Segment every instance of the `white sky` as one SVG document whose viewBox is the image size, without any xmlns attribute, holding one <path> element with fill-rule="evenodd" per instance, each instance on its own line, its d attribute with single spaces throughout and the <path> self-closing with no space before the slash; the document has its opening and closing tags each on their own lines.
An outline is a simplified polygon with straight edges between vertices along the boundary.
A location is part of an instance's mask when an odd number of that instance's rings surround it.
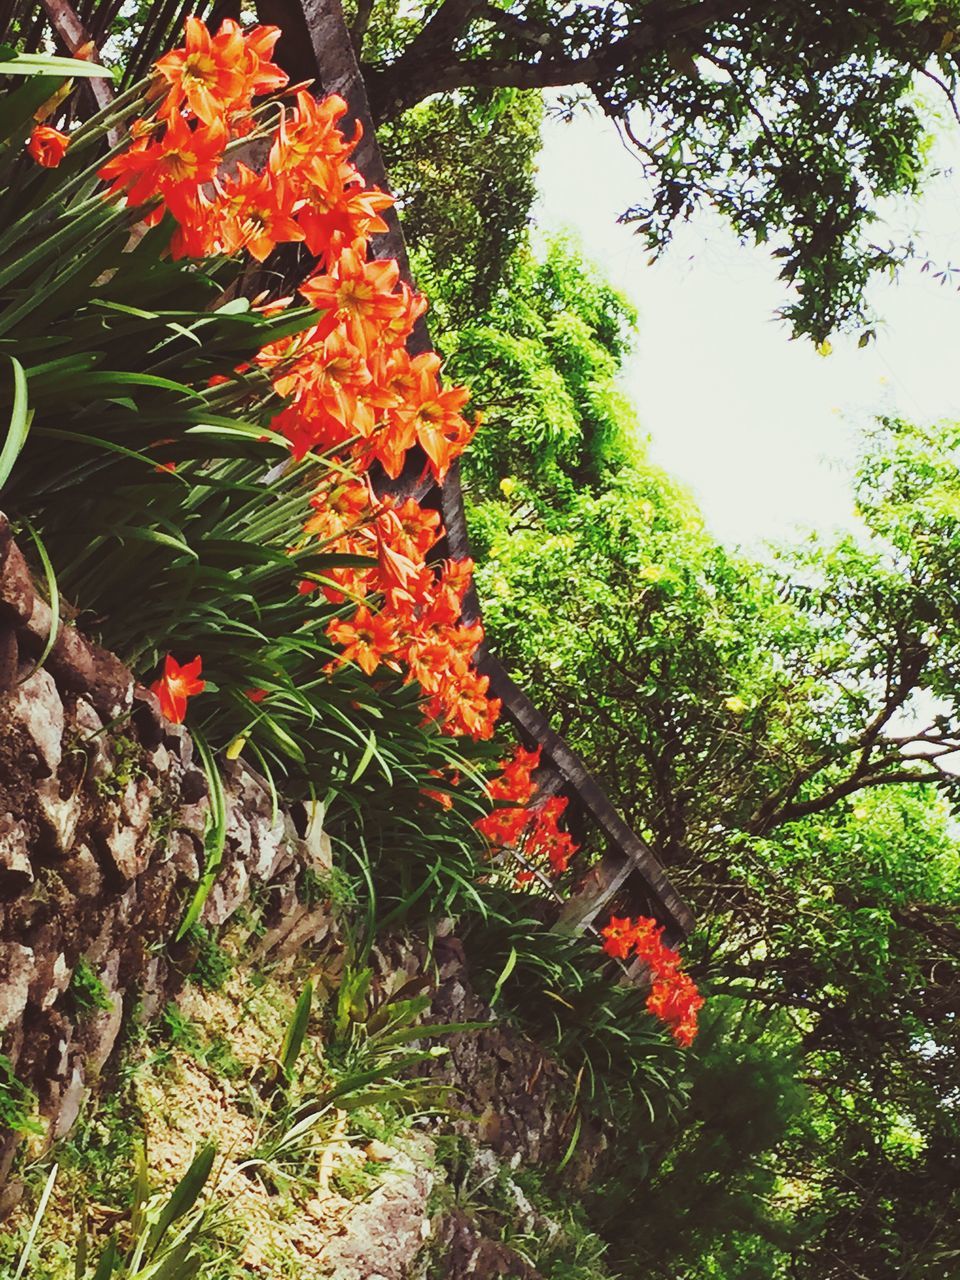
<svg viewBox="0 0 960 1280">
<path fill-rule="evenodd" d="M 771 317 L 786 296 L 774 260 L 753 246 L 740 246 L 726 224 L 709 214 L 679 229 L 668 252 L 652 267 L 640 239 L 615 218 L 638 197 L 637 162 L 624 150 L 612 126 L 599 115 L 581 116 L 570 125 L 548 120 L 540 166 L 539 225 L 546 230 L 574 230 L 588 255 L 640 310 L 639 350 L 625 371 L 624 386 L 652 440 L 652 457 L 692 489 L 714 534 L 756 549 L 759 540 L 787 538 L 797 527 L 827 529 L 852 523 L 852 499 L 846 474 L 858 448 L 858 427 L 879 412 L 895 412 L 919 420 L 960 415 L 960 293 L 910 266 L 897 283 L 878 283 L 870 297 L 881 319 L 877 341 L 861 351 L 854 338 L 835 338 L 833 355 L 820 357 L 809 342 L 790 341 L 786 327 Z M 893 210 L 887 236 L 878 228 L 877 238 L 903 240 L 913 231 L 938 266 L 959 258 L 960 178 L 948 173 L 934 180 L 922 205 Z M 960 168 L 960 138 L 945 129 L 937 154 L 939 166 Z"/>
</svg>

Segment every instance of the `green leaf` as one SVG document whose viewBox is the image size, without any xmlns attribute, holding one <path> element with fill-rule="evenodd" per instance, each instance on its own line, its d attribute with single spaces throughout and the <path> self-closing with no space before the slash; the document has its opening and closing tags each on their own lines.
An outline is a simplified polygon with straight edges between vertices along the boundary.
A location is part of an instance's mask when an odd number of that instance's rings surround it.
<svg viewBox="0 0 960 1280">
<path fill-rule="evenodd" d="M 308 1025 L 311 1011 L 314 990 L 312 982 L 308 981 L 299 997 L 291 1020 L 286 1032 L 280 1053 L 280 1063 L 284 1076 L 288 1082 L 292 1079 L 294 1067 L 301 1051 Z"/>
<path fill-rule="evenodd" d="M 80 1229 L 78 1233 L 74 1266 L 74 1280 L 84 1280 L 87 1268 L 88 1246 L 87 1221 L 86 1208 L 81 1213 Z"/>
<path fill-rule="evenodd" d="M 110 78 L 112 74 L 109 68 L 99 64 L 79 59 L 48 55 L 24 53 L 17 55 L 15 59 L 0 61 L 0 74 L 15 75 L 42 75 L 69 78 L 81 77 L 94 78 Z"/>
<path fill-rule="evenodd" d="M 354 772 L 349 781 L 351 785 L 357 782 L 365 772 L 376 751 L 376 733 L 371 729 L 365 749 L 358 763 Z"/>
<path fill-rule="evenodd" d="M 13 367 L 13 404 L 3 447 L 0 451 L 0 492 L 4 488 L 16 460 L 23 448 L 29 429 L 32 416 L 28 408 L 26 375 L 23 367 L 17 359 L 11 356 L 10 360 Z"/>
<path fill-rule="evenodd" d="M 517 952 L 515 947 L 511 947 L 511 951 L 495 984 L 490 1000 L 491 1009 L 496 1003 L 502 988 L 512 973 L 517 963 Z"/>
<path fill-rule="evenodd" d="M 110 1280 L 113 1274 L 119 1256 L 116 1235 L 111 1235 L 101 1256 L 96 1270 L 92 1280 Z"/>
<path fill-rule="evenodd" d="M 194 742 L 200 754 L 207 780 L 210 804 L 204 841 L 205 857 L 204 869 L 185 916 L 175 936 L 175 941 L 180 941 L 199 918 L 205 902 L 214 883 L 224 852 L 226 833 L 226 801 L 221 777 L 209 745 L 199 732 L 193 731 Z"/>
<path fill-rule="evenodd" d="M 163 1207 L 151 1232 L 148 1244 L 148 1256 L 153 1256 L 170 1226 L 193 1207 L 201 1194 L 209 1177 L 216 1154 L 216 1145 L 210 1143 L 199 1152 Z"/>
<path fill-rule="evenodd" d="M 23 133 L 32 122 L 35 113 L 56 91 L 60 83 L 59 78 L 38 78 L 22 85 L 12 92 L 5 93 L 0 98 L 0 139 L 12 139 L 15 135 Z"/>
<path fill-rule="evenodd" d="M 34 1245 L 39 1228 L 42 1221 L 51 1195 L 58 1170 L 58 1165 L 54 1163 L 48 1176 L 25 1242 L 13 1280 L 21 1280 Z"/>
<path fill-rule="evenodd" d="M 582 1115 L 578 1112 L 576 1123 L 570 1142 L 564 1154 L 556 1168 L 557 1173 L 561 1172 L 570 1160 L 576 1148 L 580 1136 L 582 1125 Z"/>
<path fill-rule="evenodd" d="M 142 1271 L 142 1280 L 195 1280 L 199 1273 L 200 1260 L 192 1254 L 201 1223 L 198 1224 L 163 1257 Z"/>
<path fill-rule="evenodd" d="M 20 678 L 19 683 L 26 683 L 45 663 L 57 640 L 60 629 L 60 594 L 55 572 L 44 543 L 30 521 L 24 522 L 33 540 L 43 569 L 50 605 L 50 623 L 49 632 L 39 657 L 26 674 Z"/>
</svg>

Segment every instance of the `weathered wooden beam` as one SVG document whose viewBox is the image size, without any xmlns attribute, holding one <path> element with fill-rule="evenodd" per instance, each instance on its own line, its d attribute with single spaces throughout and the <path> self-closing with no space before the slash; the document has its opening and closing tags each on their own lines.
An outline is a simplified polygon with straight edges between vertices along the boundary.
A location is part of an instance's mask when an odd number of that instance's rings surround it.
<svg viewBox="0 0 960 1280">
<path fill-rule="evenodd" d="M 692 930 L 694 919 L 650 849 L 626 824 L 580 757 L 550 725 L 546 717 L 514 681 L 494 655 L 483 646 L 477 660 L 478 670 L 489 677 L 491 693 L 502 700 L 504 711 L 526 740 L 541 745 L 543 764 L 560 778 L 562 786 L 596 825 L 606 842 L 606 851 L 564 906 L 558 926 L 582 929 L 614 901 L 641 902 L 665 925 L 668 938 L 675 942 Z M 347 128 L 358 122 L 364 132 L 353 159 L 368 183 L 389 191 L 387 173 L 376 138 L 366 87 L 339 0 L 259 0 L 258 16 L 296 34 L 295 61 L 285 66 L 281 45 L 277 53 L 288 72 L 300 78 L 316 77 L 323 92 L 340 94 L 348 104 Z M 458 464 L 454 463 L 438 493 L 424 478 L 423 455 L 413 454 L 401 479 L 382 488 L 399 496 L 414 495 L 438 505 L 445 525 L 447 554 L 459 559 L 471 555 Z M 372 249 L 376 256 L 396 258 L 404 279 L 411 281 L 409 257 L 397 211 L 391 207 L 384 215 L 389 231 L 375 239 Z M 428 328 L 421 318 L 409 346 L 413 353 L 432 349 Z M 468 624 L 480 618 L 481 610 L 472 586 L 464 601 L 463 616 Z M 310 70 L 303 56 L 308 41 L 314 64 Z"/>
</svg>

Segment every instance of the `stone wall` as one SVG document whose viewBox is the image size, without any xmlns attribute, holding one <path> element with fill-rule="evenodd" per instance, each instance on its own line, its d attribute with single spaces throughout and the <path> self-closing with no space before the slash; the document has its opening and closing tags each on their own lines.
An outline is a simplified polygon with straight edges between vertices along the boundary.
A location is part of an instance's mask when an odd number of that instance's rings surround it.
<svg viewBox="0 0 960 1280">
<path fill-rule="evenodd" d="M 0 515 L 0 1050 L 38 1099 L 48 1142 L 66 1135 L 129 1022 L 149 1020 L 176 994 L 196 960 L 196 941 L 173 941 L 202 868 L 208 803 L 206 779 L 187 731 L 162 719 L 157 700 L 120 661 L 66 624 L 40 666 L 52 619 L 4 518 Z M 571 1142 L 573 1081 L 519 1029 L 496 1020 L 472 988 L 467 958 L 450 922 L 438 922 L 431 946 L 416 938 L 388 938 L 373 952 L 375 996 L 382 999 L 410 982 L 433 991 L 430 1020 L 443 1023 L 488 1022 L 488 1027 L 444 1038 L 449 1051 L 432 1070 L 450 1089 L 456 1107 L 444 1123 L 468 1138 L 485 1179 L 502 1164 L 556 1166 Z M 224 856 L 200 923 L 215 932 L 255 897 L 262 924 L 257 961 L 337 941 L 331 904 L 300 902 L 296 888 L 306 867 L 315 871 L 310 899 L 330 871 L 329 840 L 301 806 L 274 811 L 267 783 L 238 761 L 223 766 L 228 818 Z M 342 1277 L 414 1275 L 433 1177 L 425 1162 L 385 1185 L 343 1239 L 331 1243 Z M 521 1258 L 460 1210 L 439 1217 L 431 1247 L 436 1264 L 450 1279 L 509 1275 L 540 1280 Z M 584 1122 L 566 1177 L 574 1186 L 588 1183 L 604 1150 L 603 1136 Z M 0 1187 L 9 1173 L 19 1137 L 0 1131 Z M 531 1216 L 530 1230 L 547 1229 Z"/>
<path fill-rule="evenodd" d="M 61 625 L 55 644 L 41 667 L 36 666 L 51 631 L 50 609 L 38 593 L 6 520 L 0 515 L 0 1050 L 37 1097 L 50 1140 L 69 1131 L 84 1095 L 110 1056 L 126 1017 L 149 1018 L 173 995 L 191 965 L 196 944 L 172 942 L 202 865 L 208 800 L 206 780 L 186 730 L 164 721 L 154 694 L 136 684 L 128 668 L 68 625 Z M 228 764 L 225 782 L 229 818 L 222 867 L 203 910 L 201 924 L 215 928 L 224 924 L 248 898 L 254 883 L 272 886 L 266 897 L 264 946 L 283 954 L 329 934 L 333 927 L 328 905 L 307 907 L 296 899 L 296 882 L 304 867 L 325 871 L 325 840 L 307 829 L 305 813 L 275 812 L 266 783 L 244 765 Z M 6 1176 L 18 1139 L 0 1132 L 0 1183 Z"/>
</svg>

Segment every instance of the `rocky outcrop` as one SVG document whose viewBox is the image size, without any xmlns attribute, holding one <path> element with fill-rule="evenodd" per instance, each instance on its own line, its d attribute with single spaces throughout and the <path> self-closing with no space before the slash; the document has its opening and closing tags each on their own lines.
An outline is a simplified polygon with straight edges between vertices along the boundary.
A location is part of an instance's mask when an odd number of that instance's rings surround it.
<svg viewBox="0 0 960 1280">
<path fill-rule="evenodd" d="M 186 902 L 202 871 L 208 807 L 207 782 L 187 731 L 164 721 L 154 694 L 136 684 L 128 668 L 68 625 L 62 625 L 45 658 L 51 627 L 50 608 L 37 592 L 8 524 L 0 516 L 0 1050 L 39 1100 L 41 1118 L 50 1141 L 69 1131 L 86 1091 L 107 1062 L 127 1017 L 150 1018 L 173 995 L 191 966 L 195 941 L 174 942 Z M 220 872 L 204 906 L 200 924 L 219 929 L 248 898 L 253 884 L 271 885 L 265 910 L 266 945 L 280 955 L 328 934 L 333 926 L 327 905 L 299 903 L 295 886 L 304 866 L 323 873 L 324 838 L 273 805 L 266 783 L 237 761 L 224 777 L 229 821 Z M 0 1182 L 6 1175 L 18 1135 L 0 1133 Z"/>
<path fill-rule="evenodd" d="M 149 1020 L 176 994 L 196 961 L 197 938 L 175 939 L 184 911 L 203 870 L 209 803 L 206 777 L 187 730 L 164 721 L 154 694 L 137 684 L 127 667 L 67 624 L 50 644 L 51 615 L 5 522 L 0 516 L 0 1051 L 37 1100 L 47 1143 L 65 1135 L 131 1022 Z M 601 1133 L 575 1112 L 576 1083 L 544 1050 L 511 1024 L 497 1020 L 472 988 L 467 958 L 450 922 L 437 922 L 431 943 L 409 938 L 386 939 L 373 954 L 375 995 L 382 1000 L 404 987 L 433 993 L 429 1022 L 488 1024 L 442 1038 L 447 1051 L 423 1069 L 445 1087 L 454 1105 L 441 1128 L 457 1130 L 472 1152 L 471 1176 L 480 1186 L 519 1164 L 549 1168 L 566 1159 L 565 1182 L 583 1186 L 590 1180 L 605 1145 Z M 224 854 L 199 920 L 208 935 L 225 927 L 254 897 L 258 901 L 257 958 L 290 956 L 335 935 L 330 902 L 317 899 L 317 885 L 330 880 L 329 842 L 318 822 L 301 807 L 275 810 L 267 784 L 239 761 L 224 765 L 227 820 Z M 425 1137 L 422 1150 L 397 1158 L 378 1190 L 324 1246 L 324 1264 L 343 1280 L 433 1275 L 537 1279 L 538 1272 L 459 1205 L 432 1214 L 430 1199 L 441 1182 Z M 7 1174 L 20 1136 L 0 1131 L 0 1185 Z M 531 1209 L 524 1220 L 535 1235 L 546 1227 Z"/>
</svg>

